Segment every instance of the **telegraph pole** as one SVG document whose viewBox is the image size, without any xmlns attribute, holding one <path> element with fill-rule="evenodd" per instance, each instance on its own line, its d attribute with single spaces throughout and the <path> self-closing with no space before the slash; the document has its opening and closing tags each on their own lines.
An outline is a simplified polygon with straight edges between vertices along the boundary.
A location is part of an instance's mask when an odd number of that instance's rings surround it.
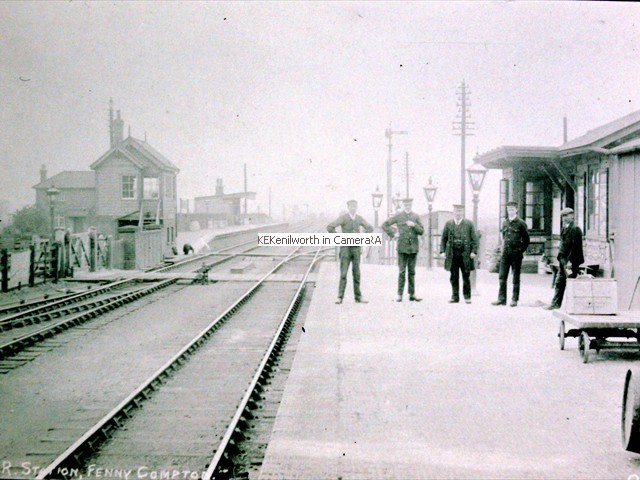
<svg viewBox="0 0 640 480">
<path fill-rule="evenodd" d="M 388 148 L 387 171 L 387 214 L 389 218 L 393 215 L 392 190 L 392 135 L 405 135 L 409 133 L 406 131 L 393 131 L 390 124 L 388 129 L 385 130 L 385 135 L 388 140 Z"/>
<path fill-rule="evenodd" d="M 461 198 L 461 204 L 465 205 L 466 175 L 466 163 L 465 159 L 466 145 L 466 137 L 474 134 L 469 132 L 474 129 L 474 122 L 470 121 L 471 116 L 467 109 L 471 104 L 468 98 L 470 92 L 463 78 L 461 85 L 456 92 L 458 97 L 457 102 L 458 111 L 456 119 L 453 123 L 454 135 L 461 137 Z"/>
<path fill-rule="evenodd" d="M 408 198 L 410 197 L 409 190 L 410 172 L 409 167 L 409 157 L 408 152 L 406 152 L 405 157 L 405 165 L 406 185 L 406 197 L 404 198 Z"/>
</svg>

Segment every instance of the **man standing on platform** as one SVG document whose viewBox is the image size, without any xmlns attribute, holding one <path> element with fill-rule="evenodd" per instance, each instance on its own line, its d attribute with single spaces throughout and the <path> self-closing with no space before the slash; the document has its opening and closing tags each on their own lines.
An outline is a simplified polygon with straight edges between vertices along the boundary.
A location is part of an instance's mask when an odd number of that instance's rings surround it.
<svg viewBox="0 0 640 480">
<path fill-rule="evenodd" d="M 517 216 L 518 207 L 516 202 L 511 201 L 507 203 L 507 209 L 508 219 L 504 221 L 501 232 L 503 240 L 503 245 L 502 254 L 499 266 L 499 291 L 498 300 L 492 303 L 492 305 L 506 305 L 507 295 L 507 281 L 510 268 L 513 268 L 513 287 L 511 307 L 516 307 L 519 300 L 520 282 L 520 275 L 523 256 L 530 243 L 530 239 L 527 227 L 525 222 Z"/>
<path fill-rule="evenodd" d="M 361 246 L 341 246 L 339 251 L 340 265 L 340 278 L 338 298 L 335 303 L 342 304 L 346 286 L 348 269 L 351 262 L 352 269 L 354 288 L 355 303 L 369 303 L 361 297 L 360 282 L 360 268 Z M 369 233 L 373 232 L 373 227 L 360 216 L 356 214 L 358 204 L 356 200 L 347 201 L 348 213 L 343 214 L 327 226 L 327 231 L 334 234 L 340 225 L 342 233 Z"/>
<path fill-rule="evenodd" d="M 563 227 L 561 233 L 561 242 L 559 252 L 557 257 L 559 264 L 555 284 L 555 290 L 553 300 L 547 309 L 551 310 L 560 308 L 562 304 L 567 278 L 576 278 L 578 275 L 579 267 L 584 261 L 582 242 L 582 230 L 574 224 L 574 211 L 570 208 L 564 208 L 561 213 Z M 571 262 L 571 274 L 567 275 L 567 262 Z"/>
<path fill-rule="evenodd" d="M 397 302 L 401 302 L 404 290 L 405 280 L 405 272 L 408 271 L 408 286 L 409 300 L 418 302 L 423 300 L 415 296 L 415 269 L 419 247 L 419 241 L 418 236 L 424 234 L 424 228 L 418 215 L 412 212 L 412 198 L 406 198 L 402 200 L 403 210 L 395 215 L 389 218 L 382 224 L 382 228 L 390 237 L 398 237 L 397 248 L 399 271 L 397 295 Z M 393 224 L 397 227 L 397 231 L 391 228 Z"/>
<path fill-rule="evenodd" d="M 459 303 L 459 272 L 462 272 L 463 282 L 463 295 L 466 303 L 471 303 L 471 295 L 470 272 L 475 269 L 474 260 L 477 255 L 478 247 L 478 241 L 474 225 L 468 220 L 464 218 L 464 205 L 454 205 L 454 219 L 447 222 L 444 227 L 441 239 L 441 245 L 440 254 L 446 254 L 445 263 L 445 269 L 450 271 L 450 281 L 452 288 L 452 296 L 448 303 Z"/>
</svg>

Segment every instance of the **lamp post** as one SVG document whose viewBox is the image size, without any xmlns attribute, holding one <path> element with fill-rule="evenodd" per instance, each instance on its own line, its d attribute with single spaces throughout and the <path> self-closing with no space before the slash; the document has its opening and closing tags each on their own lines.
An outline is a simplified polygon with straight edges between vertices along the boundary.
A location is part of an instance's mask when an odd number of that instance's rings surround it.
<svg viewBox="0 0 640 480">
<path fill-rule="evenodd" d="M 385 130 L 385 135 L 388 140 L 388 149 L 387 172 L 387 216 L 391 217 L 393 213 L 392 210 L 392 180 L 391 182 L 392 174 L 392 135 L 405 135 L 409 133 L 406 131 L 393 131 L 390 127 Z"/>
<path fill-rule="evenodd" d="M 424 191 L 428 204 L 428 252 L 427 265 L 430 270 L 432 267 L 432 258 L 433 254 L 432 241 L 432 206 L 437 190 L 437 186 L 432 184 L 432 179 L 433 178 L 429 177 L 429 182 L 427 186 L 423 187 Z"/>
<path fill-rule="evenodd" d="M 57 196 L 60 194 L 60 190 L 54 187 L 56 186 L 54 185 L 46 191 L 49 202 L 50 210 L 51 237 L 51 245 L 55 240 L 55 226 L 54 222 L 55 216 L 55 204 Z"/>
<path fill-rule="evenodd" d="M 381 205 L 383 196 L 382 192 L 379 191 L 379 185 L 376 186 L 376 191 L 371 194 L 372 198 L 372 203 L 374 210 L 374 226 L 377 230 L 378 226 L 379 220 L 378 214 L 379 216 L 379 209 Z"/>
<path fill-rule="evenodd" d="M 477 233 L 478 231 L 478 211 L 479 195 L 487 170 L 484 166 L 474 161 L 474 162 L 467 170 L 468 176 L 472 187 L 473 195 L 473 222 Z M 471 284 L 473 292 L 476 296 L 478 294 L 476 288 L 476 271 L 474 270 L 471 275 Z"/>
</svg>

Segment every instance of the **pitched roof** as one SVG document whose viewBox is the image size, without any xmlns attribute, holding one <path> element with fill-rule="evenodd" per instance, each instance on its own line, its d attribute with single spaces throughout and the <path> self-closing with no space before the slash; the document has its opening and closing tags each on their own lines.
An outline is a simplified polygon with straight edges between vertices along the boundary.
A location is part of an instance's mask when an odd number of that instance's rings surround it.
<svg viewBox="0 0 640 480">
<path fill-rule="evenodd" d="M 617 154 L 630 152 L 636 150 L 640 149 L 640 138 L 636 138 L 620 145 L 612 149 L 611 148 L 611 153 Z"/>
<path fill-rule="evenodd" d="M 129 136 L 113 148 L 109 150 L 91 165 L 90 168 L 95 170 L 100 164 L 115 153 L 118 152 L 133 163 L 140 168 L 154 166 L 162 170 L 178 173 L 179 169 L 170 161 L 147 143 Z"/>
<path fill-rule="evenodd" d="M 558 147 L 503 146 L 496 148 L 477 157 L 477 161 L 488 168 L 504 168 L 516 161 L 526 158 L 530 160 L 555 160 L 595 150 L 604 153 L 618 153 L 636 148 L 636 137 L 640 137 L 640 110 L 639 110 L 589 131 L 583 135 L 567 142 Z M 610 148 L 609 152 L 604 148 Z M 626 150 L 621 147 L 625 146 Z"/>
<path fill-rule="evenodd" d="M 148 157 L 153 161 L 160 163 L 164 168 L 170 170 L 174 170 L 176 173 L 180 171 L 173 163 L 145 141 L 139 140 L 132 137 L 128 137 L 125 141 L 130 145 L 135 148 Z"/>
<path fill-rule="evenodd" d="M 515 161 L 520 160 L 524 158 L 536 160 L 540 160 L 555 159 L 558 154 L 558 147 L 515 146 L 501 146 L 477 156 L 474 160 L 486 167 L 491 168 L 504 168 L 506 164 Z"/>
<path fill-rule="evenodd" d="M 47 189 L 53 186 L 59 189 L 88 189 L 95 188 L 95 173 L 92 171 L 63 171 L 33 186 L 32 188 L 39 189 Z"/>
<path fill-rule="evenodd" d="M 589 131 L 585 134 L 569 141 L 560 146 L 559 149 L 563 151 L 571 150 L 576 148 L 590 146 L 595 146 L 604 147 L 616 139 L 610 137 L 630 127 L 640 127 L 640 110 L 639 110 Z"/>
</svg>

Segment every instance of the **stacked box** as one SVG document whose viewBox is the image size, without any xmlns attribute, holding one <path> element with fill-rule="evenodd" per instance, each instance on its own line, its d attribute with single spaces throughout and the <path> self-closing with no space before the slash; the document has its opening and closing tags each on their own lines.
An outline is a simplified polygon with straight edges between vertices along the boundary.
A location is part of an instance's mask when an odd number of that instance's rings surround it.
<svg viewBox="0 0 640 480">
<path fill-rule="evenodd" d="M 568 279 L 563 301 L 563 306 L 568 314 L 616 315 L 617 309 L 617 282 L 613 279 L 593 278 L 585 277 L 587 278 Z"/>
</svg>

